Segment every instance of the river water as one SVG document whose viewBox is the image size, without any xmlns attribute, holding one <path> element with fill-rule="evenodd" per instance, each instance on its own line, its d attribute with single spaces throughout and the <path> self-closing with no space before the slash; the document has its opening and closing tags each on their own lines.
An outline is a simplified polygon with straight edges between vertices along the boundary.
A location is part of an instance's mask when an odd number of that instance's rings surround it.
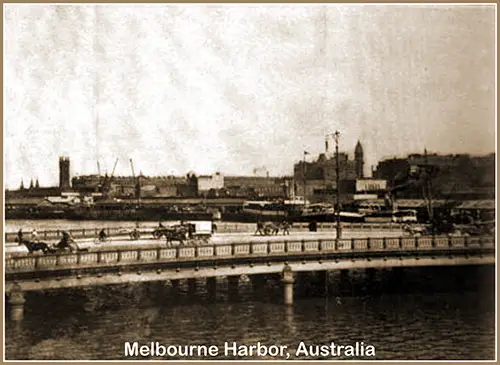
<svg viewBox="0 0 500 365">
<path fill-rule="evenodd" d="M 217 278 L 217 298 L 209 299 L 203 280 L 198 280 L 196 293 L 189 292 L 185 281 L 181 285 L 180 292 L 175 292 L 170 282 L 27 293 L 24 318 L 21 322 L 5 321 L 5 356 L 7 360 L 20 359 L 54 360 L 59 359 L 87 360 L 144 359 L 219 359 L 284 360 L 284 357 L 254 356 L 239 357 L 224 353 L 225 342 L 248 346 L 257 344 L 286 346 L 291 359 L 462 360 L 495 359 L 495 273 L 493 267 L 450 267 L 446 268 L 417 268 L 400 271 L 378 270 L 370 281 L 364 270 L 350 271 L 348 281 L 337 272 L 331 272 L 325 277 L 318 274 L 304 274 L 297 278 L 295 285 L 295 303 L 290 309 L 282 304 L 282 289 L 277 277 L 268 277 L 267 284 L 256 291 L 246 276 L 241 279 L 237 298 L 229 295 L 227 279 Z M 143 346 L 156 341 L 165 346 L 203 345 L 219 347 L 218 357 L 144 356 L 125 356 L 125 342 L 136 342 Z M 353 345 L 357 343 L 375 347 L 375 356 L 350 356 L 346 353 L 329 354 L 325 356 L 296 354 L 296 350 L 302 341 L 307 345 Z"/>
</svg>

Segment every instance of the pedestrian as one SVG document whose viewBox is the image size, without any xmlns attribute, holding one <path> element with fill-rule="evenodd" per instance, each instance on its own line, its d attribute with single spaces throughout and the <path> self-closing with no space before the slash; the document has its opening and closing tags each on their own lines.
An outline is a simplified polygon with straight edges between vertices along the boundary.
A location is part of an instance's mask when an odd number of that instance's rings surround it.
<svg viewBox="0 0 500 365">
<path fill-rule="evenodd" d="M 24 243 L 23 242 L 23 234 L 22 229 L 21 227 L 18 231 L 17 236 L 17 242 L 20 244 Z"/>
<path fill-rule="evenodd" d="M 102 228 L 100 232 L 99 233 L 99 237 L 98 237 L 100 242 L 104 242 L 106 240 L 107 236 L 106 231 L 105 233 L 105 228 Z"/>
<path fill-rule="evenodd" d="M 255 235 L 257 235 L 258 232 L 260 235 L 264 235 L 263 229 L 264 227 L 263 223 L 259 220 L 257 223 L 257 228 L 254 234 Z"/>
<path fill-rule="evenodd" d="M 34 228 L 31 233 L 31 239 L 32 241 L 37 242 L 38 240 L 38 234 L 36 230 L 36 228 Z"/>
<path fill-rule="evenodd" d="M 309 231 L 312 232 L 316 232 L 317 230 L 317 225 L 316 221 L 311 221 L 309 224 Z"/>
<path fill-rule="evenodd" d="M 289 235 L 290 234 L 289 229 L 290 225 L 288 221 L 285 219 L 282 223 L 283 234 L 285 235 Z"/>
</svg>

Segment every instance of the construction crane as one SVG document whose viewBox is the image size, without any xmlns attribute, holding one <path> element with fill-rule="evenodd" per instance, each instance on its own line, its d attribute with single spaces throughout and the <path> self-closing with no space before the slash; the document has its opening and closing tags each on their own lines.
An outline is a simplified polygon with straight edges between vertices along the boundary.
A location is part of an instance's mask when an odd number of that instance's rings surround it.
<svg viewBox="0 0 500 365">
<path fill-rule="evenodd" d="M 119 159 L 117 158 L 114 165 L 112 172 L 110 177 L 107 176 L 107 173 L 104 177 L 104 180 L 102 184 L 102 188 L 101 188 L 103 196 L 106 197 L 108 196 L 112 181 L 113 181 L 115 170 Z"/>
<path fill-rule="evenodd" d="M 114 165 L 111 175 L 111 178 L 113 178 L 116 167 L 119 159 L 117 158 Z"/>
<path fill-rule="evenodd" d="M 130 158 L 130 162 L 132 173 L 133 178 L 135 179 L 135 175 L 133 162 L 132 158 Z"/>
</svg>

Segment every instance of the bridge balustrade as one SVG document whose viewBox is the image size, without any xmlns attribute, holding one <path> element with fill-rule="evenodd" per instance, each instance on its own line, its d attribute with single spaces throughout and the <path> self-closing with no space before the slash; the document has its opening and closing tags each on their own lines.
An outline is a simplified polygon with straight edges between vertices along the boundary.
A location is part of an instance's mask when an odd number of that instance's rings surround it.
<svg viewBox="0 0 500 365">
<path fill-rule="evenodd" d="M 447 237 L 434 237 L 435 247 L 448 247 L 449 245 L 449 238 Z"/>
<path fill-rule="evenodd" d="M 370 246 L 372 250 L 383 250 L 384 248 L 384 239 L 382 238 L 370 238 Z"/>
<path fill-rule="evenodd" d="M 266 254 L 268 251 L 268 247 L 267 243 L 253 243 L 252 245 L 251 243 L 252 253 L 253 254 Z"/>
<path fill-rule="evenodd" d="M 335 240 L 322 240 L 320 246 L 321 251 L 334 251 L 336 246 L 336 244 Z"/>
<path fill-rule="evenodd" d="M 60 267 L 72 268 L 102 266 L 124 263 L 167 261 L 186 261 L 216 257 L 228 258 L 235 257 L 263 257 L 275 255 L 304 255 L 325 252 L 388 252 L 408 252 L 422 250 L 449 250 L 479 247 L 494 247 L 495 242 L 494 237 L 419 237 L 413 238 L 402 237 L 398 238 L 341 239 L 298 241 L 273 241 L 261 243 L 245 243 L 203 246 L 165 247 L 124 250 L 85 252 L 70 253 L 49 255 L 39 255 L 12 257 L 6 259 L 6 272 L 23 272 L 52 269 Z"/>
<path fill-rule="evenodd" d="M 350 239 L 339 239 L 337 248 L 342 251 L 345 250 L 351 250 L 352 248 L 352 240 Z"/>
<path fill-rule="evenodd" d="M 203 247 L 198 247 L 198 256 L 203 257 L 207 257 L 214 256 L 214 247 L 212 246 L 207 246 L 205 247 L 201 246 Z M 237 253 L 236 251 L 235 254 Z"/>
<path fill-rule="evenodd" d="M 276 243 L 270 243 L 269 246 L 269 252 L 270 254 L 277 253 L 281 253 L 285 252 L 285 243 L 283 242 L 280 242 Z"/>
<path fill-rule="evenodd" d="M 418 247 L 424 249 L 430 248 L 433 247 L 433 241 L 432 237 L 419 237 L 418 240 Z"/>
<path fill-rule="evenodd" d="M 188 247 L 184 248 L 179 248 L 179 253 L 178 257 L 180 258 L 184 258 L 186 257 L 190 258 L 195 257 L 195 247 Z"/>
<path fill-rule="evenodd" d="M 229 245 L 219 245 L 217 246 L 216 247 L 216 256 L 231 256 L 232 254 L 232 247 Z"/>
<path fill-rule="evenodd" d="M 398 238 L 386 238 L 386 249 L 394 250 L 400 248 L 400 239 Z"/>
<path fill-rule="evenodd" d="M 234 249 L 234 255 L 246 255 L 250 254 L 250 245 L 248 244 L 235 244 Z"/>
<path fill-rule="evenodd" d="M 463 247 L 465 244 L 465 237 L 451 237 L 451 246 L 454 247 Z"/>
<path fill-rule="evenodd" d="M 157 250 L 155 249 L 148 249 L 146 250 L 141 250 L 140 255 L 141 262 L 142 261 L 156 261 L 158 258 Z"/>
<path fill-rule="evenodd" d="M 160 250 L 160 254 L 159 258 L 162 259 L 176 259 L 177 255 L 177 249 L 173 248 L 163 248 L 161 249 Z"/>
<path fill-rule="evenodd" d="M 402 238 L 401 241 L 401 245 L 400 247 L 404 249 L 413 248 L 415 245 L 416 239 L 414 238 Z"/>
<path fill-rule="evenodd" d="M 366 249 L 368 248 L 368 243 L 367 239 L 353 239 L 353 246 L 355 250 Z"/>
<path fill-rule="evenodd" d="M 298 241 L 289 241 L 291 242 L 287 242 L 287 252 L 292 253 L 297 252 L 301 252 L 302 250 L 302 242 Z"/>
<path fill-rule="evenodd" d="M 304 249 L 304 251 L 318 251 L 319 249 L 319 242 L 317 241 L 305 241 L 303 245 Z"/>
<path fill-rule="evenodd" d="M 482 241 L 482 237 L 465 237 L 465 241 L 469 247 L 477 247 L 481 245 Z"/>
</svg>

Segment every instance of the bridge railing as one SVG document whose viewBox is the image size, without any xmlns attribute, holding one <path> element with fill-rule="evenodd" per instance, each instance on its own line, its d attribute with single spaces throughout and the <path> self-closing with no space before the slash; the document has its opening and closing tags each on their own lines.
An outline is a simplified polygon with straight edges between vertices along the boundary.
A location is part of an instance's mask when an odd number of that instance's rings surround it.
<svg viewBox="0 0 500 365">
<path fill-rule="evenodd" d="M 341 222 L 342 229 L 378 230 L 389 230 L 400 229 L 402 225 L 399 223 L 353 223 Z M 256 224 L 252 223 L 220 222 L 216 222 L 217 230 L 218 233 L 237 233 L 254 232 L 256 228 Z M 64 230 L 68 232 L 75 238 L 96 238 L 102 227 L 99 228 L 88 228 L 68 229 Z M 61 239 L 63 230 L 43 230 L 37 232 L 39 240 L 51 241 Z M 112 227 L 105 228 L 106 234 L 111 237 L 116 236 L 125 235 L 132 231 L 135 227 L 133 224 L 128 226 Z M 335 223 L 326 222 L 317 224 L 318 231 L 329 230 L 333 230 L 337 227 Z M 146 236 L 150 234 L 157 227 L 154 225 L 139 227 L 139 231 Z M 294 223 L 290 230 L 308 230 L 308 223 Z M 17 232 L 7 232 L 5 235 L 5 242 L 15 242 L 17 237 Z M 22 233 L 28 238 L 31 232 L 27 231 Z"/>
<path fill-rule="evenodd" d="M 117 250 L 45 255 L 30 255 L 7 258 L 5 267 L 6 273 L 25 272 L 44 270 L 71 269 L 90 267 L 116 266 L 145 263 L 164 262 L 178 262 L 201 261 L 209 259 L 230 259 L 281 256 L 296 256 L 321 253 L 326 254 L 351 252 L 364 253 L 384 252 L 388 253 L 442 250 L 451 252 L 457 249 L 495 248 L 495 238 L 490 236 L 468 237 L 456 237 L 436 236 L 434 237 L 414 237 L 343 239 L 274 241 L 246 243 L 234 243 L 214 245 L 141 248 L 130 250 Z"/>
</svg>

